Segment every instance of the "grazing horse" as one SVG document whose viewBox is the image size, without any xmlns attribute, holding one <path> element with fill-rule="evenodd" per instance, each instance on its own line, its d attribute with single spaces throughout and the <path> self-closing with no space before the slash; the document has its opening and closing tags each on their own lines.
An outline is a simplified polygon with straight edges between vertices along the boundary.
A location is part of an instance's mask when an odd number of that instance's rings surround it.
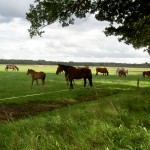
<svg viewBox="0 0 150 150">
<path fill-rule="evenodd" d="M 98 67 L 96 69 L 96 75 L 98 75 L 98 72 L 103 73 L 103 75 L 109 75 L 109 73 L 107 69 L 108 68 L 104 68 Z"/>
<path fill-rule="evenodd" d="M 144 71 L 143 73 L 143 77 L 145 77 L 147 75 L 149 78 L 150 76 L 150 71 Z"/>
<path fill-rule="evenodd" d="M 4 69 L 8 71 L 8 69 L 14 69 L 11 71 L 17 70 L 18 72 L 19 68 L 18 67 L 12 64 L 10 65 L 11 64 L 5 66 L 7 67 Z"/>
<path fill-rule="evenodd" d="M 64 70 L 65 72 L 66 77 L 69 79 L 70 85 L 70 89 L 73 89 L 73 86 L 72 81 L 75 79 L 79 79 L 84 78 L 84 88 L 86 85 L 86 77 L 89 81 L 90 87 L 94 86 L 93 85 L 92 80 L 92 75 L 91 70 L 87 68 L 83 68 L 79 69 L 75 67 L 71 66 L 61 65 L 59 63 L 57 70 L 56 69 L 56 74 L 58 75 L 60 71 Z"/>
<path fill-rule="evenodd" d="M 118 74 L 121 78 L 121 76 L 126 77 L 126 72 L 122 70 L 119 70 Z"/>
<path fill-rule="evenodd" d="M 119 74 L 120 69 L 121 70 L 125 72 L 127 74 L 128 74 L 128 70 L 124 70 L 126 69 L 123 67 L 118 67 L 116 70 L 116 74 L 120 75 Z"/>
<path fill-rule="evenodd" d="M 31 69 L 28 69 L 27 71 L 27 75 L 30 74 L 31 74 L 32 77 L 31 90 L 33 85 L 34 80 L 36 80 L 36 84 L 38 84 L 38 79 L 41 79 L 42 81 L 42 88 L 45 89 L 44 85 L 45 87 L 45 82 L 46 74 L 43 72 L 37 72 Z"/>
</svg>

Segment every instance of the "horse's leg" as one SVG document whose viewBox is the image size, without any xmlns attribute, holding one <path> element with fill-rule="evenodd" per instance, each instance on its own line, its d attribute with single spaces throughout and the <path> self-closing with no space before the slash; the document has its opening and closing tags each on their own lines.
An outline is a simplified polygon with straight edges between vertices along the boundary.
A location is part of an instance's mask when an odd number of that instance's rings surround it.
<svg viewBox="0 0 150 150">
<path fill-rule="evenodd" d="M 31 90 L 33 85 L 34 79 L 34 78 L 32 78 L 31 86 Z"/>
<path fill-rule="evenodd" d="M 45 80 L 41 79 L 42 81 L 42 88 L 45 89 Z"/>
<path fill-rule="evenodd" d="M 73 78 L 73 82 L 75 86 L 75 82 Z"/>
<path fill-rule="evenodd" d="M 36 85 L 38 85 L 38 81 L 39 80 L 35 79 L 36 81 Z"/>
<path fill-rule="evenodd" d="M 69 84 L 69 80 L 67 76 L 66 78 L 66 84 L 68 85 Z"/>
<path fill-rule="evenodd" d="M 86 78 L 84 78 L 84 88 L 86 85 Z"/>
<path fill-rule="evenodd" d="M 98 72 L 96 72 L 96 75 L 98 75 Z"/>
<path fill-rule="evenodd" d="M 73 79 L 69 79 L 70 83 L 70 90 L 73 89 L 73 84 L 72 83 Z"/>
</svg>

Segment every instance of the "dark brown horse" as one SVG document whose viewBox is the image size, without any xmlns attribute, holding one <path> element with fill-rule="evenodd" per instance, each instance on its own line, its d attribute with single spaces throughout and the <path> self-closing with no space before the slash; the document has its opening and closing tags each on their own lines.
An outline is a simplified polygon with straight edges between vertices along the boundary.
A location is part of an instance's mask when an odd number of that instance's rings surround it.
<svg viewBox="0 0 150 150">
<path fill-rule="evenodd" d="M 56 69 L 56 74 L 58 75 L 60 71 L 64 70 L 65 72 L 65 76 L 69 79 L 70 85 L 70 89 L 73 89 L 73 86 L 72 81 L 75 79 L 79 79 L 84 78 L 84 88 L 86 85 L 86 79 L 90 80 L 89 81 L 90 88 L 91 87 L 93 86 L 92 79 L 92 75 L 91 70 L 87 68 L 83 68 L 79 69 L 75 67 L 71 66 L 61 65 L 59 63 L 57 70 Z"/>
<path fill-rule="evenodd" d="M 19 69 L 16 65 L 10 64 L 8 66 L 7 64 L 5 70 L 9 71 L 7 70 L 9 69 L 13 69 L 13 71 L 16 70 L 18 71 Z"/>
<path fill-rule="evenodd" d="M 96 75 L 98 75 L 98 72 L 103 73 L 103 75 L 109 75 L 109 73 L 107 69 L 108 68 L 104 68 L 98 67 L 96 69 Z"/>
<path fill-rule="evenodd" d="M 34 80 L 36 80 L 36 84 L 38 84 L 38 79 L 41 79 L 42 81 L 42 88 L 45 89 L 45 82 L 46 74 L 43 72 L 37 72 L 31 69 L 28 69 L 27 73 L 28 74 L 26 75 L 31 74 L 32 77 L 31 90 L 33 85 Z"/>
<path fill-rule="evenodd" d="M 150 71 L 144 71 L 143 73 L 143 77 L 147 76 L 150 77 Z"/>
<path fill-rule="evenodd" d="M 126 77 L 126 71 L 122 70 L 119 70 L 118 74 L 121 78 L 121 76 Z"/>
</svg>

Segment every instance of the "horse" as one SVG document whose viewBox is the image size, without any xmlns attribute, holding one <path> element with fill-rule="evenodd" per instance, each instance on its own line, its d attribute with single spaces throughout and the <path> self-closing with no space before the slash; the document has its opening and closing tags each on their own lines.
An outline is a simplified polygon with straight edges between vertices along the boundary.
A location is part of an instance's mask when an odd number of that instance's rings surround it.
<svg viewBox="0 0 150 150">
<path fill-rule="evenodd" d="M 123 67 L 118 67 L 116 70 L 116 74 L 120 75 L 119 74 L 120 69 L 121 70 L 125 72 L 127 74 L 128 74 L 128 70 L 124 70 L 126 69 Z"/>
<path fill-rule="evenodd" d="M 103 73 L 103 75 L 107 75 L 108 77 L 109 73 L 107 69 L 108 68 L 105 68 L 97 67 L 96 70 L 96 75 L 98 75 L 98 72 Z"/>
<path fill-rule="evenodd" d="M 70 85 L 70 89 L 73 89 L 73 86 L 72 81 L 75 79 L 79 79 L 83 78 L 84 80 L 84 88 L 86 85 L 86 79 L 90 80 L 89 81 L 90 88 L 91 87 L 93 86 L 92 79 L 92 75 L 91 70 L 87 68 L 83 68 L 79 69 L 75 67 L 71 66 L 63 65 L 59 64 L 57 70 L 56 69 L 56 74 L 58 75 L 60 71 L 64 70 L 65 72 L 65 76 L 69 79 Z"/>
<path fill-rule="evenodd" d="M 147 74 L 148 77 L 150 77 L 150 71 L 143 71 L 143 76 L 144 78 Z"/>
<path fill-rule="evenodd" d="M 38 85 L 38 79 L 41 79 L 42 83 L 42 88 L 45 89 L 45 82 L 46 74 L 43 72 L 37 72 L 31 69 L 28 69 L 27 71 L 27 75 L 30 74 L 31 74 L 32 78 L 31 86 L 31 90 L 33 85 L 34 80 L 36 80 L 36 84 Z"/>
<path fill-rule="evenodd" d="M 123 70 L 119 70 L 118 74 L 121 78 L 121 76 L 126 77 L 126 72 Z"/>
<path fill-rule="evenodd" d="M 10 64 L 8 66 L 7 64 L 5 70 L 9 71 L 7 70 L 9 69 L 14 69 L 12 71 L 16 70 L 19 71 L 19 69 L 16 65 Z"/>
</svg>

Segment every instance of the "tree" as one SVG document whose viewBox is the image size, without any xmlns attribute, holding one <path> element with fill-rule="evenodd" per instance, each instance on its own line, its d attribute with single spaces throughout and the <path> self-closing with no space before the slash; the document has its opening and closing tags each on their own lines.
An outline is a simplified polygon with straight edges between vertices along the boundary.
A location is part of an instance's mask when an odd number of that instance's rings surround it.
<svg viewBox="0 0 150 150">
<path fill-rule="evenodd" d="M 62 24 L 63 27 L 73 24 L 76 18 L 86 18 L 88 14 L 94 14 L 95 18 L 99 21 L 109 21 L 109 26 L 105 28 L 104 33 L 108 36 L 112 35 L 117 36 L 119 41 L 123 41 L 127 44 L 132 44 L 134 48 L 142 48 L 150 54 L 150 0 L 35 0 L 34 5 L 30 5 L 30 9 L 26 16 L 27 20 L 31 22 L 31 25 L 29 31 L 31 38 L 37 35 L 41 36 L 44 32 L 42 29 L 46 26 L 51 24 L 57 21 Z"/>
</svg>

